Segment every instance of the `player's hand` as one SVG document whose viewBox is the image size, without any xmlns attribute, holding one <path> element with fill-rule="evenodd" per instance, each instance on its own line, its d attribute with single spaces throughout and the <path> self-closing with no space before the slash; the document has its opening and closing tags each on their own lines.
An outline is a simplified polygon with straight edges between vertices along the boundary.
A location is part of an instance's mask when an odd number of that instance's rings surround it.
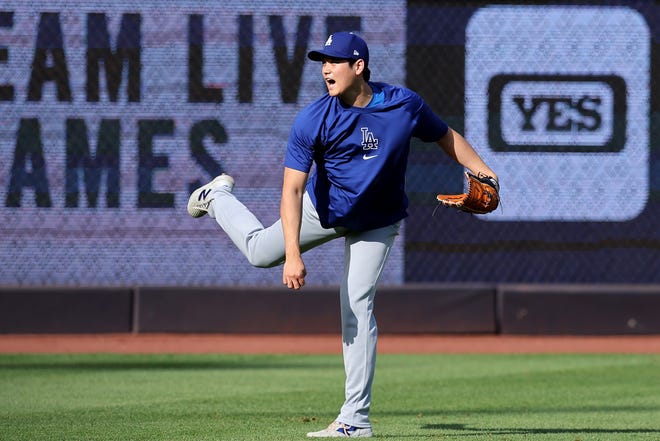
<svg viewBox="0 0 660 441">
<path fill-rule="evenodd" d="M 285 285 L 290 289 L 299 290 L 305 283 L 306 269 L 302 258 L 287 258 L 284 264 L 283 271 L 283 284 Z"/>
</svg>

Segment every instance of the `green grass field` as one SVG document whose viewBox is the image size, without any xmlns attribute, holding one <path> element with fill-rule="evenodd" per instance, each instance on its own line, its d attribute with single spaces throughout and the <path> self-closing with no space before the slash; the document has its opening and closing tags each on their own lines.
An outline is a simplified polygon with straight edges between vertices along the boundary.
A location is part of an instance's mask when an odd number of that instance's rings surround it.
<svg viewBox="0 0 660 441">
<path fill-rule="evenodd" d="M 0 355 L 0 437 L 1 441 L 26 440 L 118 440 L 303 440 L 307 431 L 321 429 L 333 419 L 343 399 L 343 368 L 340 356 L 236 355 Z M 535 440 L 590 441 L 660 440 L 660 355 L 380 355 L 374 388 L 372 419 L 377 438 L 399 440 Z"/>
</svg>

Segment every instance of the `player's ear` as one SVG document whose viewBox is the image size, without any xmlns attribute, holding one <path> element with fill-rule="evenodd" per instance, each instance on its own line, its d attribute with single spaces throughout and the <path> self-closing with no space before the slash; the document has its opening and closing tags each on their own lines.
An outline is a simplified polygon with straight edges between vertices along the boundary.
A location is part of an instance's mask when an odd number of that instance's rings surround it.
<svg viewBox="0 0 660 441">
<path fill-rule="evenodd" d="M 353 65 L 353 69 L 354 69 L 356 75 L 360 75 L 361 74 L 365 71 L 366 65 L 363 59 L 357 59 Z"/>
</svg>

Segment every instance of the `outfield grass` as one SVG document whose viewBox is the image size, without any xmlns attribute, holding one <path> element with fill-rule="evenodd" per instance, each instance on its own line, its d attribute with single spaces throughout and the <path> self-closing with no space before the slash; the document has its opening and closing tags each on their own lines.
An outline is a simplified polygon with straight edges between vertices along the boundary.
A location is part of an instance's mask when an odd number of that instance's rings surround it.
<svg viewBox="0 0 660 441">
<path fill-rule="evenodd" d="M 0 441 L 28 440 L 114 440 L 121 441 L 144 440 L 303 440 L 307 431 L 321 429 L 333 419 L 343 399 L 343 369 L 340 356 L 234 355 L 0 355 Z M 660 440 L 660 355 L 383 355 L 379 356 L 372 412 L 374 429 L 378 438 L 397 440 L 520 440 L 593 441 Z"/>
</svg>

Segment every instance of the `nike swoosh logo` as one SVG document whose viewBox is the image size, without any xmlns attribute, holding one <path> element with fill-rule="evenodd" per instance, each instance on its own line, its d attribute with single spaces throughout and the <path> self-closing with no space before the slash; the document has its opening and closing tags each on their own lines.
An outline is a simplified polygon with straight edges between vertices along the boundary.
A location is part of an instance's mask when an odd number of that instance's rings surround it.
<svg viewBox="0 0 660 441">
<path fill-rule="evenodd" d="M 367 160 L 372 159 L 378 156 L 377 154 L 375 155 L 367 156 L 369 155 L 365 154 L 363 156 L 363 160 Z"/>
</svg>

